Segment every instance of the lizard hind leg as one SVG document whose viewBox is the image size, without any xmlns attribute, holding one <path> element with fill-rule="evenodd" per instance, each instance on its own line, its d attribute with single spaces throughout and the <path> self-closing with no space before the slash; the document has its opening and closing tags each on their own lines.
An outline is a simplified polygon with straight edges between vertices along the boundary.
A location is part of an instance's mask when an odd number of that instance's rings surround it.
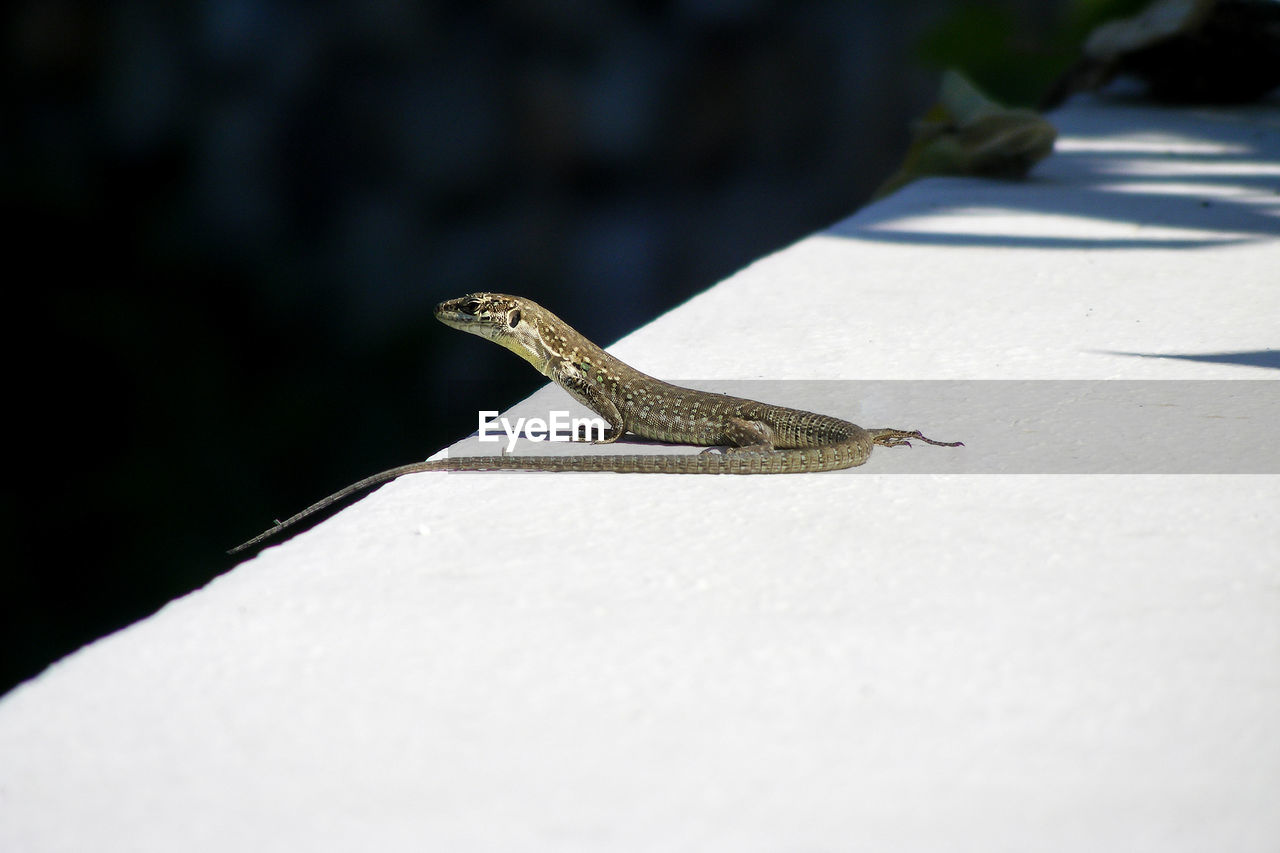
<svg viewBox="0 0 1280 853">
<path fill-rule="evenodd" d="M 912 440 L 917 440 L 931 445 L 948 447 L 963 446 L 963 442 L 941 442 L 926 437 L 918 430 L 909 431 L 890 428 L 868 429 L 874 443 L 881 446 L 892 447 L 904 445 L 910 447 Z"/>
<path fill-rule="evenodd" d="M 701 453 L 723 453 L 730 454 L 745 451 L 773 451 L 777 447 L 775 434 L 772 428 L 765 422 L 737 417 L 727 417 L 724 423 L 721 438 L 725 444 L 708 447 Z"/>
<path fill-rule="evenodd" d="M 736 417 L 727 417 L 723 427 L 724 435 L 729 451 L 740 450 L 773 450 L 777 448 L 776 434 L 770 425 L 762 421 Z"/>
</svg>

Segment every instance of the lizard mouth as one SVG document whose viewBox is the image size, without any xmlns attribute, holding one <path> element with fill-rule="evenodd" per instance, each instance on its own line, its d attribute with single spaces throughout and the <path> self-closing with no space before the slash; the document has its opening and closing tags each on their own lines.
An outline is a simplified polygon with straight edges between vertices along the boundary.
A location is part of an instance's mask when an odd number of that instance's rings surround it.
<svg viewBox="0 0 1280 853">
<path fill-rule="evenodd" d="M 434 312 L 436 319 L 447 326 L 508 346 L 505 341 L 510 338 L 510 330 L 500 316 L 473 313 L 461 308 L 464 300 L 453 300 L 437 305 Z"/>
<path fill-rule="evenodd" d="M 490 294 L 473 294 L 463 297 L 447 300 L 438 304 L 433 312 L 438 320 L 453 327 L 473 330 L 482 327 L 503 325 L 514 304 L 508 305 L 505 301 Z"/>
<path fill-rule="evenodd" d="M 489 325 L 483 318 L 474 313 L 469 313 L 461 309 L 461 300 L 451 300 L 438 304 L 433 311 L 436 319 L 448 326 L 470 332 L 479 333 L 480 329 Z"/>
<path fill-rule="evenodd" d="M 448 303 L 440 303 L 434 310 L 434 315 L 436 319 L 445 324 L 456 328 L 460 328 L 463 322 L 462 316 L 461 312 L 448 307 Z"/>
<path fill-rule="evenodd" d="M 462 300 L 458 299 L 450 299 L 437 304 L 434 309 L 434 313 L 435 317 L 443 322 L 460 322 L 462 315 L 461 306 Z"/>
</svg>

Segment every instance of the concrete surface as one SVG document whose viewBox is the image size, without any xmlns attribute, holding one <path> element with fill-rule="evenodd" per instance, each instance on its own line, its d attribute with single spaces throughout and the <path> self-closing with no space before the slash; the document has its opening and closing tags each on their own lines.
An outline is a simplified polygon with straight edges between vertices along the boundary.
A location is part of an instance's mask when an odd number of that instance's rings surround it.
<svg viewBox="0 0 1280 853">
<path fill-rule="evenodd" d="M 1280 113 L 1274 108 L 1176 111 L 1082 99 L 1053 116 L 1063 134 L 1057 152 L 1022 183 L 929 179 L 751 267 L 618 343 L 613 352 L 646 372 L 694 381 L 759 380 L 867 425 L 913 426 L 968 447 L 879 450 L 860 470 L 785 477 L 691 478 L 606 475 L 446 474 L 406 477 L 126 630 L 88 646 L 0 700 L 0 851 L 507 850 L 976 850 L 1273 851 L 1280 848 L 1280 484 L 1273 465 L 1280 296 Z M 1175 453 L 1203 453 L 1206 474 L 1130 459 L 1109 474 L 1035 463 L 1071 439 L 1074 460 L 1117 443 L 1107 415 L 1126 395 L 1052 411 L 1055 382 L 1129 379 L 1158 406 L 1184 409 Z M 1132 420 L 1117 419 L 1130 442 L 1163 447 L 1164 420 Z M 516 408 L 533 413 L 567 400 L 551 389 Z M 1027 380 L 1004 407 L 990 380 Z"/>
</svg>

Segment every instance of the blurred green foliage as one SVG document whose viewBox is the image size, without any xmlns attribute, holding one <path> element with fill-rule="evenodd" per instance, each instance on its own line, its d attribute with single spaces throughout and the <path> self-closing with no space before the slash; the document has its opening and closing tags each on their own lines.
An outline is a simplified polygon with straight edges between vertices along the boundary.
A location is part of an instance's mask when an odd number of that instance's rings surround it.
<svg viewBox="0 0 1280 853">
<path fill-rule="evenodd" d="M 1081 44 L 1092 29 L 1107 20 L 1132 15 L 1148 4 L 1149 0 L 1070 0 L 1052 14 L 1042 11 L 1033 17 L 1025 6 L 996 2 L 958 2 L 942 20 L 919 40 L 918 57 L 922 64 L 940 70 L 954 67 L 999 101 L 1011 106 L 1034 106 L 1056 78 L 1079 57 Z"/>
</svg>

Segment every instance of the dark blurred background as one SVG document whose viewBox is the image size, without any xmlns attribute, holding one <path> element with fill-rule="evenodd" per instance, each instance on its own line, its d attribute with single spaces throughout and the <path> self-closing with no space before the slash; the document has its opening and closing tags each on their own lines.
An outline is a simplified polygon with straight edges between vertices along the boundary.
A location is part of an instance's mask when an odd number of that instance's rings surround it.
<svg viewBox="0 0 1280 853">
<path fill-rule="evenodd" d="M 7 266 L 11 474 L 4 492 L 4 532 L 10 554 L 0 574 L 0 692 L 90 640 L 137 620 L 236 564 L 224 551 L 312 501 L 370 473 L 424 457 L 474 429 L 477 408 L 503 409 L 542 381 L 508 353 L 437 325 L 430 313 L 437 300 L 483 289 L 534 296 L 603 345 L 757 258 L 852 213 L 901 160 L 912 119 L 934 99 L 939 69 L 956 65 L 1008 103 L 1034 103 L 1095 19 L 1136 4 L 1083 0 L 959 3 L 948 0 L 669 0 L 506 0 L 502 2 L 215 0 L 208 2 L 27 0 L 6 6 L 0 178 Z"/>
</svg>

